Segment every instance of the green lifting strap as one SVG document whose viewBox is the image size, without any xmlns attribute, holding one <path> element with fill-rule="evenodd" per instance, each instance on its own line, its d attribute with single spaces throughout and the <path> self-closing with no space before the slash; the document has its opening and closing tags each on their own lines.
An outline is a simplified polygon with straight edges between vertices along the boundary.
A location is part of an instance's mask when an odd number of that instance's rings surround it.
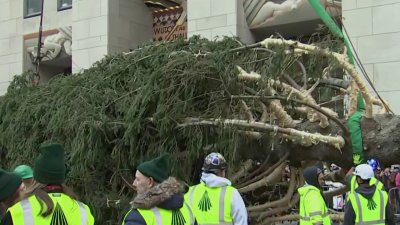
<svg viewBox="0 0 400 225">
<path fill-rule="evenodd" d="M 333 34 L 337 36 L 338 38 L 342 39 L 347 49 L 347 53 L 350 63 L 354 65 L 353 53 L 352 53 L 348 39 L 345 37 L 341 30 L 324 8 L 321 4 L 319 0 L 309 0 L 310 5 L 311 5 L 321 19 Z"/>
<path fill-rule="evenodd" d="M 364 162 L 363 148 L 362 141 L 362 135 L 360 123 L 362 118 L 362 111 L 365 107 L 363 98 L 361 93 L 359 91 L 357 98 L 357 111 L 349 117 L 348 123 L 352 145 L 353 155 L 353 163 L 356 165 L 360 164 Z M 310 4 L 325 24 L 334 35 L 343 40 L 344 43 L 347 49 L 347 55 L 351 64 L 354 65 L 354 59 L 348 39 L 343 33 L 339 27 L 327 12 L 321 4 L 319 0 L 309 0 Z"/>
<path fill-rule="evenodd" d="M 364 101 L 360 93 L 359 94 L 357 98 L 357 111 L 350 116 L 348 120 L 348 126 L 349 128 L 352 145 L 353 155 L 353 164 L 358 165 L 365 162 L 364 156 L 363 153 L 362 134 L 361 125 L 361 120 L 363 116 L 363 111 L 365 107 Z"/>
</svg>

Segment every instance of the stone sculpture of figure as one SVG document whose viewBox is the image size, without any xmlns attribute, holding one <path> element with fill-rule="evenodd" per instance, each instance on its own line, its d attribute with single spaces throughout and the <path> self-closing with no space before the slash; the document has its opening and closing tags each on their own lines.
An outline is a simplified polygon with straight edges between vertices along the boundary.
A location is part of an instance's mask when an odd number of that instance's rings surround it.
<svg viewBox="0 0 400 225">
<path fill-rule="evenodd" d="M 271 1 L 266 2 L 261 8 L 254 19 L 251 22 L 250 27 L 257 27 L 269 22 L 273 20 L 278 16 L 291 11 L 299 7 L 304 1 L 305 0 L 287 0 L 279 4 L 275 3 Z"/>
<path fill-rule="evenodd" d="M 40 51 L 42 57 L 48 60 L 50 60 L 56 58 L 60 53 L 63 47 L 64 47 L 65 53 L 69 55 L 72 55 L 72 51 L 71 47 L 72 43 L 72 28 L 70 27 L 66 27 L 62 28 L 58 28 L 59 32 L 56 34 L 48 36 L 44 39 L 44 42 L 42 47 Z M 28 52 L 32 54 L 35 57 L 37 57 L 37 47 L 35 46 L 33 47 L 28 48 Z"/>
</svg>

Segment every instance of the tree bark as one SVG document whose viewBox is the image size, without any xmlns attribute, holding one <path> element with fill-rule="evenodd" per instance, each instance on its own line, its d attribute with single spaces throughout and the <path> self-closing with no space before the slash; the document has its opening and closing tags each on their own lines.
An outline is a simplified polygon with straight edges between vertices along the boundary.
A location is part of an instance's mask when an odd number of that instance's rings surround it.
<svg viewBox="0 0 400 225">
<path fill-rule="evenodd" d="M 372 158 L 376 158 L 382 166 L 387 166 L 398 163 L 400 158 L 400 116 L 382 115 L 377 115 L 371 119 L 363 118 L 361 125 L 362 131 L 364 151 L 366 159 Z"/>
<path fill-rule="evenodd" d="M 398 163 L 398 159 L 400 158 L 400 116 L 393 116 L 384 114 L 386 115 L 376 115 L 372 118 L 363 118 L 361 123 L 364 151 L 364 159 L 376 158 L 382 166 L 387 166 Z M 307 159 L 312 160 L 312 159 L 335 163 L 345 168 L 348 168 L 352 166 L 352 152 L 348 142 L 341 150 L 341 152 L 337 151 L 332 147 L 324 144 L 314 145 L 307 148 L 292 146 L 290 157 L 291 160 Z M 333 133 L 335 129 L 333 125 L 328 129 L 324 129 L 312 124 L 302 124 L 301 127 L 310 131 L 316 129 L 320 130 L 321 134 L 325 134 Z"/>
<path fill-rule="evenodd" d="M 295 129 L 311 132 L 317 132 L 323 135 L 341 135 L 345 140 L 345 145 L 339 151 L 331 145 L 320 143 L 306 147 L 287 140 L 285 138 L 273 137 L 267 135 L 261 140 L 252 141 L 248 140 L 242 142 L 241 154 L 248 158 L 258 159 L 264 157 L 269 154 L 275 154 L 278 158 L 289 152 L 289 160 L 292 165 L 298 165 L 303 160 L 315 160 L 324 161 L 328 163 L 334 163 L 343 168 L 348 169 L 353 166 L 352 155 L 352 151 L 350 139 L 349 135 L 344 135 L 339 127 L 333 123 L 327 128 L 322 128 L 316 123 L 307 121 L 296 125 Z M 364 118 L 361 122 L 361 126 L 363 138 L 364 154 L 364 159 L 376 158 L 382 166 L 387 166 L 398 163 L 400 156 L 400 116 L 382 115 L 375 115 L 372 119 Z M 346 124 L 346 120 L 341 120 L 343 124 Z"/>
</svg>

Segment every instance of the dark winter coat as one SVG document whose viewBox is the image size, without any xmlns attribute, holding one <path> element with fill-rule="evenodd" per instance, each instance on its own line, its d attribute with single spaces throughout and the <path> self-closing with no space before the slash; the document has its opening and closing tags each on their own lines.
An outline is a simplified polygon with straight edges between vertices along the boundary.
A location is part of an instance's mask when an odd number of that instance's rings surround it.
<svg viewBox="0 0 400 225">
<path fill-rule="evenodd" d="M 348 201 L 345 208 L 344 223 L 342 224 L 347 225 L 354 225 L 356 217 L 354 209 L 352 205 L 351 201 Z M 372 198 L 375 192 L 376 186 L 374 185 L 370 186 L 369 184 L 360 184 L 358 188 L 354 191 L 356 192 L 364 197 L 368 199 Z M 385 211 L 386 222 L 384 222 L 388 225 L 395 225 L 393 215 L 391 211 L 389 203 L 386 206 L 386 213 Z"/>
<path fill-rule="evenodd" d="M 124 223 L 126 225 L 147 225 L 144 219 L 137 209 L 150 209 L 154 207 L 158 207 L 164 209 L 170 210 L 179 209 L 183 207 L 184 203 L 184 197 L 181 184 L 173 177 L 169 177 L 168 179 L 148 190 L 147 192 L 137 196 L 135 198 L 131 203 L 132 209 L 126 217 L 125 216 Z M 197 222 L 194 223 L 197 225 Z"/>
</svg>

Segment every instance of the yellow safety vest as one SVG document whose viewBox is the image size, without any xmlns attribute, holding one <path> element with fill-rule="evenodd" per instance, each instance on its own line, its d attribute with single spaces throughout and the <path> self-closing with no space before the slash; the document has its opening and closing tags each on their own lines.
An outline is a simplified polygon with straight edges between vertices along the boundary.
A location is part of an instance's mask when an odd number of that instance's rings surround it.
<svg viewBox="0 0 400 225">
<path fill-rule="evenodd" d="M 299 209 L 300 221 L 300 225 L 314 225 L 318 224 L 322 225 L 330 225 L 331 223 L 328 213 L 328 209 L 327 208 L 324 200 L 319 190 L 315 187 L 311 185 L 308 185 L 297 189 L 300 194 L 300 205 Z"/>
<path fill-rule="evenodd" d="M 376 205 L 369 204 L 368 200 L 360 194 L 356 192 L 350 193 L 349 198 L 354 210 L 356 217 L 355 221 L 355 225 L 385 225 L 385 211 L 388 200 L 388 196 L 386 192 L 377 189 L 374 194 L 372 198 Z"/>
<path fill-rule="evenodd" d="M 168 210 L 156 207 L 149 209 L 137 209 L 145 221 L 147 225 L 194 225 L 195 219 L 191 209 L 188 204 L 184 203 L 184 206 L 178 210 Z M 125 224 L 125 219 L 133 209 L 126 214 L 122 224 L 123 225 Z"/>
<path fill-rule="evenodd" d="M 200 184 L 190 187 L 188 192 L 185 196 L 185 201 L 189 203 L 191 207 L 199 225 L 214 225 L 219 224 L 224 225 L 233 224 L 233 219 L 231 213 L 232 200 L 234 188 L 232 186 L 216 187 L 210 187 L 206 186 L 202 181 Z"/>
<path fill-rule="evenodd" d="M 41 210 L 42 208 L 38 199 L 34 195 L 19 202 L 14 205 L 8 210 L 12 218 L 13 224 L 18 225 L 50 225 L 53 217 L 60 221 L 64 221 L 64 224 L 73 225 L 94 225 L 94 219 L 87 205 L 78 201 L 74 200 L 68 196 L 62 193 L 48 193 L 49 197 L 53 200 L 54 206 L 53 212 L 49 215 L 44 218 L 41 214 Z M 43 207 L 46 207 L 43 202 Z"/>
<path fill-rule="evenodd" d="M 379 180 L 374 177 L 372 177 L 369 183 L 371 186 L 374 185 L 376 186 L 377 190 L 383 190 L 384 192 L 384 187 L 383 183 L 379 181 Z M 350 187 L 350 193 L 354 193 L 355 191 L 358 187 L 359 186 L 356 180 L 356 176 L 354 174 L 351 178 Z"/>
</svg>

